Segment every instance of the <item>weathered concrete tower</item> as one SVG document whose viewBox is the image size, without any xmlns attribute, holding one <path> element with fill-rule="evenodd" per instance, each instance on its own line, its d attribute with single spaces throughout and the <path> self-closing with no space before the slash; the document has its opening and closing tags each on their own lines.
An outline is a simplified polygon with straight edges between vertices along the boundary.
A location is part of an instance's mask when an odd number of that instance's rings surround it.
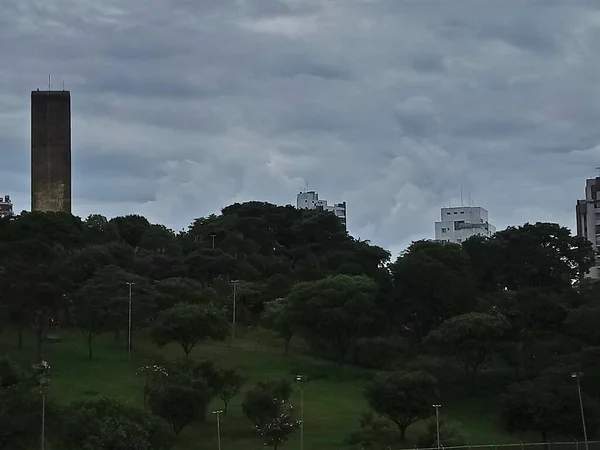
<svg viewBox="0 0 600 450">
<path fill-rule="evenodd" d="M 37 211 L 62 212 L 71 213 L 71 130 L 70 91 L 40 91 L 31 92 L 31 211 Z"/>
</svg>

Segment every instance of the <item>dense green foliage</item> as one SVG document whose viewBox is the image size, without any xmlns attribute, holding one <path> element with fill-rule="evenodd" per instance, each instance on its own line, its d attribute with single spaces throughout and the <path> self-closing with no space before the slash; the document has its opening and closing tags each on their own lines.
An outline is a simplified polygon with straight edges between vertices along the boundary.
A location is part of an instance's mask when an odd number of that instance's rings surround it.
<svg viewBox="0 0 600 450">
<path fill-rule="evenodd" d="M 225 207 L 220 214 L 194 220 L 188 230 L 177 233 L 136 214 L 110 219 L 95 214 L 83 220 L 67 214 L 33 212 L 0 219 L 0 310 L 3 334 L 14 334 L 15 346 L 24 352 L 23 335 L 31 332 L 36 338 L 35 356 L 22 367 L 0 360 L 0 416 L 6 424 L 0 433 L 0 448 L 29 448 L 39 437 L 41 376 L 24 369 L 43 360 L 47 345 L 60 345 L 60 333 L 79 328 L 91 364 L 101 359 L 93 343 L 109 334 L 116 348 L 125 349 L 130 317 L 133 350 L 145 335 L 172 353 L 171 343 L 179 344 L 188 358 L 152 360 L 138 372 L 144 382 L 140 396 L 147 411 L 101 398 L 57 406 L 48 402 L 48 418 L 57 424 L 46 438 L 57 445 L 67 436 L 77 448 L 113 448 L 168 449 L 186 427 L 201 423 L 204 428 L 210 405 L 227 410 L 231 400 L 241 393 L 243 414 L 265 445 L 281 446 L 298 427 L 296 410 L 290 401 L 294 367 L 289 367 L 289 381 L 265 380 L 242 392 L 246 374 L 228 366 L 192 357 L 201 343 L 223 341 L 236 326 L 259 342 L 275 338 L 286 354 L 301 352 L 336 363 L 341 371 L 362 367 L 367 411 L 349 442 L 367 447 L 398 445 L 416 424 L 434 415 L 433 404 L 458 391 L 466 399 L 491 395 L 505 410 L 496 419 L 509 430 L 541 433 L 542 437 L 569 438 L 582 435 L 578 398 L 571 372 L 583 372 L 581 384 L 590 437 L 597 432 L 600 371 L 597 367 L 600 339 L 596 324 L 600 314 L 600 283 L 583 278 L 595 260 L 591 245 L 557 224 L 540 223 L 511 227 L 488 238 L 471 238 L 461 246 L 430 241 L 416 241 L 392 262 L 388 251 L 350 236 L 334 214 L 252 202 Z M 460 430 L 444 421 L 443 445 L 463 442 Z M 430 425 L 419 442 L 431 444 Z"/>
</svg>

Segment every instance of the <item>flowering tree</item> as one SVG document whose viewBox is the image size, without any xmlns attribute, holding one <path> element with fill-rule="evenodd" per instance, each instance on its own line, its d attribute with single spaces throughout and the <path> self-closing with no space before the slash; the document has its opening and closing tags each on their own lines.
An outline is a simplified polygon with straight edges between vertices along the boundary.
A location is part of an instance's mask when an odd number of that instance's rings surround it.
<svg viewBox="0 0 600 450">
<path fill-rule="evenodd" d="M 142 376 L 144 381 L 143 392 L 144 408 L 147 408 L 147 400 L 150 393 L 151 388 L 156 385 L 160 385 L 164 383 L 168 376 L 167 370 L 163 367 L 156 364 L 149 364 L 139 368 L 137 372 L 137 376 Z"/>
<path fill-rule="evenodd" d="M 276 450 L 288 440 L 290 434 L 300 427 L 300 421 L 293 419 L 293 406 L 284 400 L 280 400 L 274 399 L 273 401 L 278 403 L 278 414 L 269 418 L 261 425 L 255 427 L 262 437 L 263 437 L 265 446 L 270 446 L 275 450 Z"/>
</svg>

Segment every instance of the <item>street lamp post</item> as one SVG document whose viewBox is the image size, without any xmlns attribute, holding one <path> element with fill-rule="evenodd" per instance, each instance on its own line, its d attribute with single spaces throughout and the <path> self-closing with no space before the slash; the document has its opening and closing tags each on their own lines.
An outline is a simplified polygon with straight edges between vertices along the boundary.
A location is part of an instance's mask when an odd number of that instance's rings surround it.
<svg viewBox="0 0 600 450">
<path fill-rule="evenodd" d="M 126 283 L 129 287 L 129 293 L 128 316 L 128 361 L 131 361 L 131 345 L 132 323 L 132 286 L 136 283 L 132 282 L 126 282 Z"/>
<path fill-rule="evenodd" d="M 572 373 L 571 377 L 576 380 L 578 391 L 582 423 L 585 445 L 586 450 L 589 450 L 586 425 L 584 411 L 582 397 L 580 382 L 580 378 L 582 374 L 578 373 Z"/>
<path fill-rule="evenodd" d="M 39 384 L 42 397 L 42 406 L 41 429 L 41 450 L 44 450 L 45 446 L 45 425 L 46 403 L 46 399 L 47 391 L 49 387 L 49 383 L 50 367 L 46 361 L 42 361 L 41 363 L 33 366 L 34 369 L 38 372 L 39 376 Z"/>
<path fill-rule="evenodd" d="M 304 450 L 304 387 L 303 385 L 304 379 L 302 375 L 297 375 L 295 380 L 299 383 L 300 387 L 300 393 L 301 397 L 300 402 L 300 416 L 301 414 L 300 423 L 300 450 Z"/>
<path fill-rule="evenodd" d="M 440 450 L 440 429 L 439 412 L 439 408 L 442 406 L 438 404 L 432 406 L 436 409 L 436 420 L 437 440 L 437 449 Z"/>
<path fill-rule="evenodd" d="M 212 249 L 216 248 L 215 247 L 215 239 L 216 235 L 215 234 L 211 234 L 212 242 Z"/>
<path fill-rule="evenodd" d="M 233 346 L 234 345 L 235 339 L 236 317 L 236 287 L 239 280 L 230 280 L 233 285 L 233 304 L 232 323 L 231 342 Z"/>
<path fill-rule="evenodd" d="M 212 413 L 216 415 L 217 429 L 217 434 L 218 450 L 221 450 L 221 443 L 220 424 L 220 415 L 224 412 L 221 410 L 216 410 Z"/>
</svg>

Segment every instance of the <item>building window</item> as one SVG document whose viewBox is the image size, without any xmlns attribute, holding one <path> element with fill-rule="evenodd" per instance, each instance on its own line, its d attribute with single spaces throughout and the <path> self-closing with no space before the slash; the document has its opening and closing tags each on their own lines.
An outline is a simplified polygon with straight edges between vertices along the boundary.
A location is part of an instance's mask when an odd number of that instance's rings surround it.
<svg viewBox="0 0 600 450">
<path fill-rule="evenodd" d="M 455 216 L 457 213 L 458 212 L 454 212 Z"/>
<path fill-rule="evenodd" d="M 461 211 L 460 214 L 464 214 L 464 211 Z"/>
</svg>

